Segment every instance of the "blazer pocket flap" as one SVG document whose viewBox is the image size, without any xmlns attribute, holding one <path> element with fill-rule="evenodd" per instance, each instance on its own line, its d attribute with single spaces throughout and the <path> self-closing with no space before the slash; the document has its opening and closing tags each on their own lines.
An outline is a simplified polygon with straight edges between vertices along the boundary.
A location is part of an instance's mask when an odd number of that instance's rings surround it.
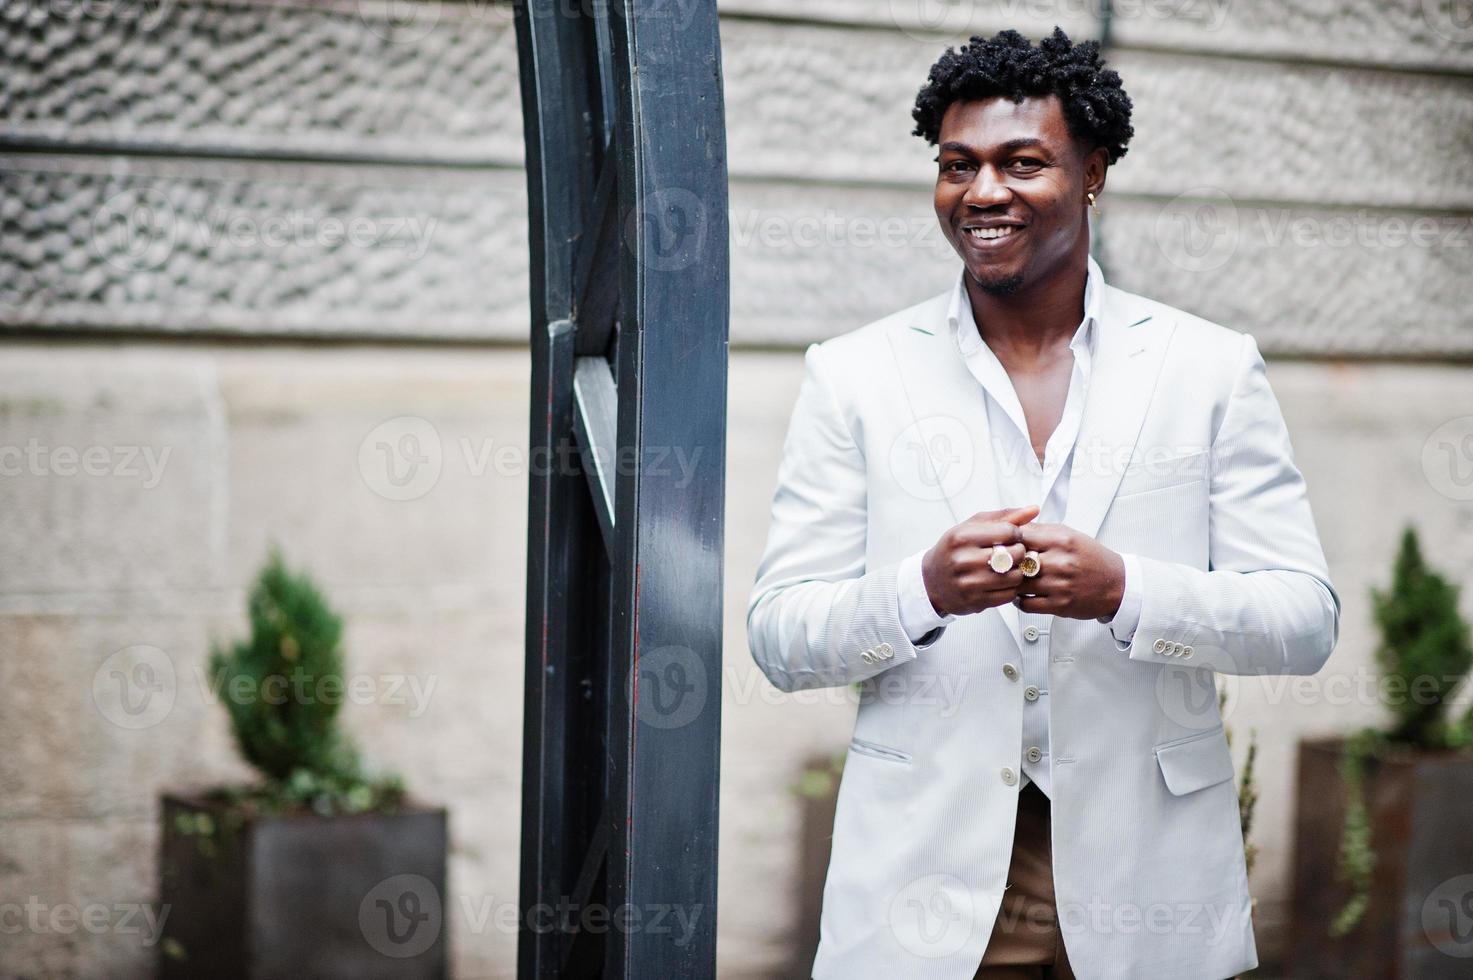
<svg viewBox="0 0 1473 980">
<path fill-rule="evenodd" d="M 1230 750 L 1224 731 L 1219 728 L 1201 736 L 1160 746 L 1156 750 L 1156 756 L 1168 789 L 1174 795 L 1184 795 L 1232 778 L 1235 772 Z"/>
</svg>

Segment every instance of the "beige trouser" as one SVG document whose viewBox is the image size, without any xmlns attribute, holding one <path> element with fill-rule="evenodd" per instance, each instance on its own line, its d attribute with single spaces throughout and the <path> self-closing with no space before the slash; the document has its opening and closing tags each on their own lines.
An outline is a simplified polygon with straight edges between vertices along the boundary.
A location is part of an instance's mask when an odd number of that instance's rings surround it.
<svg viewBox="0 0 1473 980">
<path fill-rule="evenodd" d="M 974 980 L 1076 980 L 1067 959 L 1056 912 L 1052 872 L 1049 799 L 1031 781 L 1020 791 L 1014 840 L 1008 879 L 999 915 Z"/>
</svg>

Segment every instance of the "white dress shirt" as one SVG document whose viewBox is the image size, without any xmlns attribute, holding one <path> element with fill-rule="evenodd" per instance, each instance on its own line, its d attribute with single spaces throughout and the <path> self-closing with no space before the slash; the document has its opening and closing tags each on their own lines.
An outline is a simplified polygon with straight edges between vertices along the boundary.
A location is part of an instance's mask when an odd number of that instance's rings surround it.
<svg viewBox="0 0 1473 980">
<path fill-rule="evenodd" d="M 984 391 L 993 452 L 993 464 L 1002 508 L 1039 504 L 1038 523 L 1061 523 L 1066 510 L 1074 448 L 1082 421 L 1104 281 L 1095 260 L 1088 261 L 1083 317 L 1070 342 L 1074 363 L 1062 416 L 1046 443 L 1044 461 L 1040 463 L 1029 438 L 1026 419 L 1008 372 L 978 332 L 965 282 L 966 271 L 963 265 L 949 306 L 948 321 L 960 355 Z M 1047 690 L 1047 640 L 1053 616 L 1019 611 L 1019 626 L 1024 638 L 1022 680 L 1026 686 L 1023 731 L 1025 749 L 1021 787 L 1031 780 L 1050 796 Z M 918 648 L 932 645 L 956 615 L 939 615 L 931 604 L 920 567 L 927 547 L 903 560 L 897 573 L 898 615 L 902 627 Z M 1122 652 L 1128 651 L 1141 615 L 1140 570 L 1137 556 L 1124 554 L 1125 584 L 1122 602 L 1114 617 L 1103 617 Z"/>
</svg>

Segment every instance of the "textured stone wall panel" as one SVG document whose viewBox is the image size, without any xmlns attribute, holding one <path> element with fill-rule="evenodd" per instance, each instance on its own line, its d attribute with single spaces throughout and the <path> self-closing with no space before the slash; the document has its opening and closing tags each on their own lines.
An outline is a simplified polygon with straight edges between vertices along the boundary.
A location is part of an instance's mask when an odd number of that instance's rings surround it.
<svg viewBox="0 0 1473 980">
<path fill-rule="evenodd" d="M 153 21 L 128 4 L 98 6 L 111 20 L 58 8 L 7 7 L 0 26 L 16 68 L 0 77 L 0 142 L 30 139 L 212 151 L 519 164 L 523 160 L 516 55 L 509 8 L 502 5 L 437 3 L 404 8 L 427 13 L 397 21 L 371 5 L 313 7 L 219 1 L 162 5 Z M 1429 75 L 1118 50 L 1113 57 L 1137 105 L 1135 146 L 1116 176 L 1116 189 L 1171 195 L 1206 183 L 1227 193 L 1315 202 L 1473 208 L 1473 35 L 1458 50 L 1468 75 Z M 823 27 L 739 18 L 722 25 L 733 174 L 798 176 L 832 180 L 930 181 L 934 151 L 910 135 L 910 107 L 945 39 L 912 31 Z M 1248 5 L 1202 0 L 1176 17 L 1122 16 L 1120 28 L 1159 24 L 1207 43 L 1234 25 L 1246 35 L 1303 38 L 1269 24 L 1300 26 L 1323 4 Z M 1371 37 L 1396 38 L 1395 7 L 1372 6 L 1376 16 L 1326 18 Z M 873 15 L 875 4 L 853 0 L 843 8 Z M 1021 1 L 999 9 L 1027 14 L 1037 5 Z M 902 11 L 931 1 L 877 5 Z"/>
<path fill-rule="evenodd" d="M 1333 211 L 1208 199 L 1176 202 L 1130 201 L 1112 203 L 1104 234 L 1106 266 L 1118 284 L 1232 327 L 1252 332 L 1266 352 L 1310 356 L 1473 357 L 1473 221 L 1468 216 L 1389 213 L 1363 209 Z"/>
<path fill-rule="evenodd" d="M 1169 197 L 1206 185 L 1236 196 L 1317 203 L 1473 209 L 1473 77 L 1440 76 L 1122 51 L 1114 59 L 1134 103 L 1135 139 L 1109 182 L 1112 190 Z M 913 100 L 940 48 L 900 33 L 744 22 L 723 30 L 732 170 L 739 175 L 797 176 L 828 182 L 871 181 L 931 184 L 935 180 L 935 150 L 911 134 Z"/>
<path fill-rule="evenodd" d="M 1100 222 L 1106 271 L 1116 284 L 1256 336 L 1266 352 L 1312 356 L 1473 357 L 1473 220 L 1461 215 L 1269 205 L 1212 197 L 1166 201 L 1116 196 Z M 939 233 L 927 195 L 904 191 L 739 186 L 733 196 L 733 342 L 796 346 L 837 334 L 941 291 L 953 281 L 960 261 Z"/>
<path fill-rule="evenodd" d="M 1210 198 L 1167 201 L 1115 196 L 1100 223 L 1106 273 L 1115 284 L 1234 328 L 1252 332 L 1267 353 L 1313 356 L 1473 358 L 1473 221 L 1466 216 L 1264 205 Z M 733 194 L 732 228 L 740 247 L 734 247 L 734 341 L 798 346 L 841 333 L 949 287 L 961 262 L 938 232 L 927 200 L 905 191 L 855 191 L 763 187 L 761 195 Z M 754 228 L 809 229 L 846 214 L 851 216 L 812 248 L 750 231 Z M 904 233 L 871 235 L 870 220 Z"/>
<path fill-rule="evenodd" d="M 0 169 L 0 215 L 27 219 L 22 245 L 0 254 L 0 324 L 25 327 L 225 332 L 264 336 L 357 336 L 523 340 L 527 331 L 524 194 L 513 174 L 466 175 L 464 188 L 430 191 L 409 181 L 369 182 L 363 168 L 320 168 L 312 184 L 276 181 L 262 164 L 241 166 L 231 175 L 182 161 L 112 177 L 68 159 L 66 168 Z M 1109 195 L 1102 228 L 1110 271 L 1121 285 L 1258 335 L 1267 350 L 1308 354 L 1473 356 L 1473 234 L 1467 215 L 1267 204 L 1212 195 L 1166 200 Z M 959 260 L 939 232 L 926 188 L 847 187 L 737 181 L 732 192 L 733 343 L 797 346 L 851 329 L 947 287 Z M 282 216 L 297 216 L 309 238 L 276 247 L 257 233 Z M 332 221 L 380 236 L 360 246 L 328 242 L 322 230 Z"/>
<path fill-rule="evenodd" d="M 0 159 L 0 222 L 6 244 L 0 251 L 0 325 L 222 332 L 287 335 L 459 338 L 526 336 L 527 251 L 522 180 L 516 172 L 240 163 L 124 158 L 18 156 Z"/>
<path fill-rule="evenodd" d="M 1208 53 L 1232 53 L 1298 61 L 1303 59 L 1434 69 L 1473 69 L 1473 27 L 1465 0 L 1113 0 L 1112 42 L 1119 45 Z M 1101 0 L 809 0 L 799 7 L 787 0 L 719 0 L 723 13 L 898 29 L 912 35 L 936 38 L 945 43 L 962 43 L 970 36 L 1011 28 L 1033 37 L 1043 36 L 1058 24 L 1074 38 L 1098 37 Z"/>
<path fill-rule="evenodd" d="M 733 342 L 787 346 L 804 344 L 852 329 L 943 289 L 955 275 L 960 261 L 940 231 L 926 190 L 855 189 L 768 184 L 740 184 L 733 187 L 731 215 Z"/>
<path fill-rule="evenodd" d="M 1353 64 L 1370 64 L 1432 70 L 1473 71 L 1473 23 L 1466 0 L 1119 0 L 1112 30 L 1113 42 L 1124 47 L 1147 46 L 1205 53 L 1237 53 L 1285 60 L 1292 63 L 1307 59 Z"/>
<path fill-rule="evenodd" d="M 1473 210 L 1473 78 L 1337 68 L 1303 67 L 1247 61 L 1121 52 L 1115 60 L 1135 105 L 1132 121 L 1137 133 L 1110 184 L 1112 188 L 1167 197 L 1206 185 L 1237 197 L 1324 204 Z"/>
<path fill-rule="evenodd" d="M 19 140 L 168 148 L 173 151 L 424 159 L 465 163 L 520 159 L 522 143 L 516 47 L 509 4 L 270 3 L 257 0 L 186 2 L 124 0 L 114 3 L 0 4 L 0 44 L 6 68 L 0 75 L 0 142 Z"/>
<path fill-rule="evenodd" d="M 1170 201 L 1114 196 L 1100 223 L 1107 272 L 1116 284 L 1254 335 L 1267 352 L 1311 355 L 1422 357 L 1473 355 L 1473 218 L 1464 215 L 1271 205 L 1219 197 L 1183 198 Z M 928 195 L 919 191 L 738 185 L 733 196 L 733 341 L 794 346 L 837 334 L 933 294 L 950 285 L 961 261 L 939 232 Z"/>
</svg>

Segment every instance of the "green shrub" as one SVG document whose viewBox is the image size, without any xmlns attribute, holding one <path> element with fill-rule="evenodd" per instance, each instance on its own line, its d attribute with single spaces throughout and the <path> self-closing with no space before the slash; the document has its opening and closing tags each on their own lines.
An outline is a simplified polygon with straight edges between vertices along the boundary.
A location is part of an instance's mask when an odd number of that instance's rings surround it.
<svg viewBox="0 0 1473 980">
<path fill-rule="evenodd" d="M 370 779 L 365 775 L 356 749 L 337 721 L 345 693 L 342 623 L 309 576 L 288 571 L 278 548 L 273 548 L 249 595 L 248 608 L 251 630 L 249 638 L 226 647 L 214 646 L 210 661 L 211 680 L 227 710 L 236 742 L 244 758 L 264 776 L 264 786 L 230 794 L 271 808 L 307 806 L 321 813 L 378 809 L 399 803 L 404 793 L 397 776 Z"/>
<path fill-rule="evenodd" d="M 1374 619 L 1381 636 L 1375 658 L 1387 681 L 1388 707 L 1396 720 L 1388 730 L 1367 727 L 1347 737 L 1339 768 L 1347 790 L 1347 808 L 1340 844 L 1339 877 L 1350 885 L 1351 896 L 1332 924 L 1331 936 L 1344 936 L 1359 923 L 1370 900 L 1370 886 L 1375 860 L 1364 793 L 1365 763 L 1390 751 L 1461 749 L 1473 739 L 1473 707 L 1459 719 L 1448 720 L 1448 705 L 1473 663 L 1469 627 L 1458 611 L 1459 588 L 1426 566 L 1414 529 L 1405 528 L 1388 590 L 1371 589 Z"/>
<path fill-rule="evenodd" d="M 1397 724 L 1386 734 L 1390 741 L 1420 748 L 1448 748 L 1462 744 L 1461 722 L 1449 723 L 1445 718 L 1448 701 L 1473 664 L 1468 625 L 1458 613 L 1459 589 L 1426 566 L 1414 530 L 1406 528 L 1396 560 L 1391 587 L 1385 592 L 1372 588 L 1374 617 L 1382 638 L 1375 653 L 1381 670 L 1395 685 L 1391 706 Z"/>
</svg>

